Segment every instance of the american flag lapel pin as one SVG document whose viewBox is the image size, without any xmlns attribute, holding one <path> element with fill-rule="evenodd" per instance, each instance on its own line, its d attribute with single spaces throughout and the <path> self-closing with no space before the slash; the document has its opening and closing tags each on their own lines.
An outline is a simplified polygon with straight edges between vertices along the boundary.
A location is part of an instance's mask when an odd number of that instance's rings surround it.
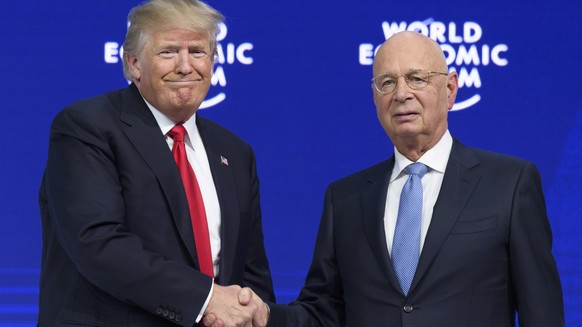
<svg viewBox="0 0 582 327">
<path fill-rule="evenodd" d="M 222 166 L 223 165 L 227 166 L 229 165 L 228 163 L 228 159 L 221 155 L 220 158 Z"/>
</svg>

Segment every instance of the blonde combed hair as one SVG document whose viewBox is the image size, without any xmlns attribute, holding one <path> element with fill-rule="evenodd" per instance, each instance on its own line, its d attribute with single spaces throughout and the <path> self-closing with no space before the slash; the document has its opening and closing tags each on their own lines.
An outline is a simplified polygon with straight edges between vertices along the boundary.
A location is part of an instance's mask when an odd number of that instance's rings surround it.
<svg viewBox="0 0 582 327">
<path fill-rule="evenodd" d="M 128 55 L 136 55 L 143 48 L 149 36 L 155 32 L 167 29 L 177 28 L 184 29 L 200 33 L 208 33 L 211 53 L 214 54 L 216 50 L 216 37 L 219 25 L 223 21 L 224 17 L 216 10 L 202 1 L 196 0 L 149 0 L 133 8 L 128 15 L 128 28 L 123 48 L 124 53 L 123 68 L 126 79 L 133 80 L 127 62 Z"/>
</svg>

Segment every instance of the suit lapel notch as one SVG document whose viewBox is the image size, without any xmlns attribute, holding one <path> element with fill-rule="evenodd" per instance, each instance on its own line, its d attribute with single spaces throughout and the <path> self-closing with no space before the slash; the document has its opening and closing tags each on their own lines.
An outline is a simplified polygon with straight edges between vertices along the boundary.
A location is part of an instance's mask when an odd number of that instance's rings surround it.
<svg viewBox="0 0 582 327">
<path fill-rule="evenodd" d="M 139 154 L 152 170 L 160 185 L 168 203 L 181 238 L 193 261 L 197 262 L 189 210 L 186 196 L 183 187 L 176 187 L 183 184 L 170 150 L 156 121 L 134 85 L 130 85 L 124 94 L 120 120 L 125 123 L 124 132 Z"/>
</svg>

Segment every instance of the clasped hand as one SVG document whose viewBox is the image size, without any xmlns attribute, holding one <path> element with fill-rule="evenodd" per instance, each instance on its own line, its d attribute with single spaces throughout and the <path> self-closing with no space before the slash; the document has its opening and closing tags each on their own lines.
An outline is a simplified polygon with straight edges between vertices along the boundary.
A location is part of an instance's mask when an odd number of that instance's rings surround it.
<svg viewBox="0 0 582 327">
<path fill-rule="evenodd" d="M 269 308 L 265 302 L 249 288 L 242 288 L 236 285 L 226 286 L 214 285 L 214 289 L 208 306 L 204 314 L 202 321 L 203 325 L 209 327 L 266 327 L 269 314 Z"/>
</svg>

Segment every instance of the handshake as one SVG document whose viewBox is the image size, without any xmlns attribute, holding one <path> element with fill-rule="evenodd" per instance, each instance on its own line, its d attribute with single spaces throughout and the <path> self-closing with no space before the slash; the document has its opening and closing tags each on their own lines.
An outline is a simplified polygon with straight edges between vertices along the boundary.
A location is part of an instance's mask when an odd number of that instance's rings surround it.
<svg viewBox="0 0 582 327">
<path fill-rule="evenodd" d="M 269 307 L 264 301 L 249 288 L 242 288 L 236 285 L 226 286 L 221 286 L 215 284 L 210 301 L 205 311 L 201 322 L 203 326 L 210 327 L 266 327 L 269 317 Z"/>
</svg>

